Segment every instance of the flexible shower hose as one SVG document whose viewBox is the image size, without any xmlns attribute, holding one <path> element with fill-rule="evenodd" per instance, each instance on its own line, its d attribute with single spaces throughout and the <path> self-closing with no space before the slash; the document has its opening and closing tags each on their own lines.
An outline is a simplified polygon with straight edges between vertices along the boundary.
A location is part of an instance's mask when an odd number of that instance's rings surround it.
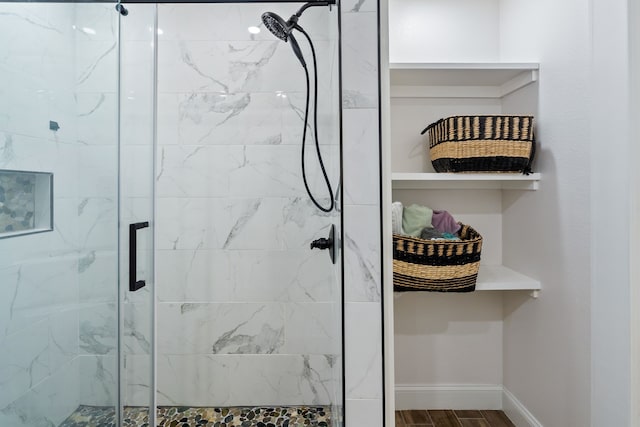
<svg viewBox="0 0 640 427">
<path fill-rule="evenodd" d="M 312 40 L 305 30 L 301 27 L 296 25 L 296 29 L 302 33 L 306 38 L 310 46 L 313 58 L 314 76 L 314 131 L 316 151 L 319 163 L 329 195 L 330 202 L 328 207 L 322 206 L 313 195 L 309 187 L 306 174 L 305 161 L 305 152 L 309 110 L 310 98 L 310 78 L 307 66 L 303 63 L 306 79 L 306 100 L 304 124 L 301 153 L 301 163 L 303 180 L 307 193 L 314 204 L 317 208 L 324 212 L 331 212 L 335 206 L 334 193 L 323 162 L 318 136 L 318 122 L 317 118 L 318 102 L 318 89 L 317 62 L 315 50 Z"/>
</svg>

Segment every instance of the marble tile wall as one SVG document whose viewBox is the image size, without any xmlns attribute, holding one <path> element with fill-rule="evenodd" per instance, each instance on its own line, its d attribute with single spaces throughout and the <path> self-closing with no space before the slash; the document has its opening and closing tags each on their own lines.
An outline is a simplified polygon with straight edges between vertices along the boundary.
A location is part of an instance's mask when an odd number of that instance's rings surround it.
<svg viewBox="0 0 640 427">
<path fill-rule="evenodd" d="M 306 195 L 300 173 L 300 141 L 303 125 L 305 80 L 303 71 L 288 45 L 276 39 L 260 25 L 260 15 L 268 9 L 289 17 L 299 6 L 290 4 L 162 5 L 159 9 L 158 105 L 157 220 L 158 403 L 200 405 L 270 405 L 335 404 L 341 387 L 340 287 L 326 253 L 307 249 L 311 240 L 328 235 L 330 224 L 339 222 L 339 213 L 326 214 L 316 210 Z M 339 117 L 337 62 L 337 9 L 316 8 L 305 12 L 303 25 L 315 40 L 319 63 L 319 130 L 322 149 L 334 187 L 339 179 Z M 307 162 L 311 186 L 324 205 L 328 202 L 312 144 L 308 136 Z M 252 36 L 246 29 L 254 24 L 263 30 Z"/>
<path fill-rule="evenodd" d="M 348 426 L 358 426 L 379 427 L 383 426 L 383 391 L 381 261 L 380 160 L 378 50 L 378 2 L 371 0 L 357 0 L 342 2 L 343 132 L 345 258 L 345 356 L 346 398 L 345 419 Z"/>
<path fill-rule="evenodd" d="M 104 121 L 105 117 L 117 118 L 113 102 L 99 88 L 114 77 L 95 79 L 92 73 L 108 63 L 109 58 L 91 47 L 93 38 L 114 39 L 113 16 L 107 14 L 106 5 L 3 3 L 0 7 L 0 62 L 0 169 L 41 171 L 54 173 L 54 231 L 0 240 L 0 406 L 0 425 L 15 426 L 57 425 L 81 403 L 81 381 L 88 382 L 79 359 L 113 351 L 113 334 L 115 326 L 106 323 L 116 296 L 113 236 L 117 222 L 114 192 L 117 188 L 115 163 L 110 163 L 110 155 L 117 143 L 112 128 L 114 121 Z M 108 35 L 97 25 L 105 18 L 110 21 Z M 60 127 L 56 132 L 49 129 L 49 120 L 56 121 Z M 95 306 L 99 315 L 96 319 L 91 315 Z"/>
<path fill-rule="evenodd" d="M 77 214 L 80 233 L 79 252 L 78 359 L 77 357 L 79 403 L 87 405 L 112 406 L 117 405 L 117 345 L 118 309 L 117 305 L 118 255 L 118 101 L 117 97 L 118 79 L 118 15 L 112 4 L 76 4 L 74 22 L 76 33 L 74 48 L 75 54 L 75 80 L 74 97 L 76 108 L 77 136 L 80 146 L 78 162 L 78 193 L 79 201 Z"/>
<path fill-rule="evenodd" d="M 305 390 L 302 398 L 314 404 L 328 401 L 339 359 L 333 352 L 335 333 L 323 334 L 328 318 L 337 319 L 336 290 L 321 286 L 335 272 L 326 272 L 323 253 L 302 253 L 299 249 L 311 239 L 326 235 L 331 218 L 317 214 L 304 196 L 295 165 L 301 126 L 301 76 L 291 72 L 299 67 L 287 46 L 264 34 L 248 38 L 242 25 L 211 26 L 208 19 L 193 20 L 185 4 L 183 14 L 167 11 L 174 19 L 165 21 L 166 47 L 169 74 L 160 76 L 158 183 L 159 275 L 167 279 L 158 283 L 159 309 L 174 313 L 185 304 L 216 309 L 186 311 L 181 324 L 189 325 L 189 313 L 196 311 L 211 313 L 224 308 L 235 314 L 235 326 L 208 337 L 206 354 L 175 354 L 159 349 L 160 394 L 168 403 L 183 399 L 182 393 L 165 386 L 177 378 L 208 379 L 224 374 L 192 376 L 230 366 L 254 379 L 256 390 L 273 389 L 276 379 L 283 394 L 277 404 L 295 397 L 289 390 Z M 7 363 L 16 354 L 3 350 L 0 377 L 3 392 L 0 407 L 2 424 L 34 425 L 46 419 L 56 424 L 79 403 L 112 404 L 114 397 L 114 329 L 109 320 L 114 314 L 113 268 L 117 261 L 110 229 L 116 222 L 115 178 L 108 164 L 117 154 L 117 136 L 108 131 L 116 118 L 114 22 L 109 5 L 75 5 L 33 5 L 15 4 L 1 16 L 5 40 L 15 40 L 1 45 L 2 57 L 12 59 L 10 67 L 2 68 L 3 98 L 13 103 L 0 105 L 0 167 L 55 172 L 56 220 L 54 232 L 20 238 L 21 244 L 0 243 L 0 277 L 11 286 L 1 288 L 6 306 L 0 311 L 3 348 L 20 349 L 21 363 Z M 380 323 L 380 296 L 377 109 L 376 7 L 366 0 L 343 5 L 343 75 L 345 260 L 347 347 L 347 418 L 358 408 L 381 409 L 381 342 Z M 244 8 L 211 12 L 219 17 L 255 20 L 263 10 Z M 305 26 L 310 33 L 328 34 L 321 12 L 308 11 Z M 330 39 L 317 41 L 322 64 L 335 64 L 336 44 Z M 132 325 L 128 346 L 143 354 L 150 341 Z M 336 170 L 333 126 L 324 125 L 332 172 Z M 229 59 L 224 69 L 210 59 L 224 52 Z M 52 119 L 62 124 L 55 134 L 42 124 Z M 230 390 L 226 402 L 232 402 L 243 390 Z M 317 169 L 310 183 L 322 190 Z M 227 173 L 218 177 L 211 164 L 220 166 Z M 247 125 L 261 119 L 259 133 Z M 189 174 L 199 162 L 201 175 Z M 321 84 L 336 85 L 336 78 L 323 80 Z M 172 281 L 183 281 L 184 287 L 171 286 Z M 288 14 L 284 4 L 274 11 Z M 219 132 L 208 132 L 206 121 Z M 146 357 L 138 360 L 143 372 Z M 263 372 L 281 372 L 273 378 Z M 206 185 L 215 178 L 222 184 Z M 330 121 L 331 111 L 320 120 Z M 183 226 L 171 228 L 179 220 Z"/>
</svg>

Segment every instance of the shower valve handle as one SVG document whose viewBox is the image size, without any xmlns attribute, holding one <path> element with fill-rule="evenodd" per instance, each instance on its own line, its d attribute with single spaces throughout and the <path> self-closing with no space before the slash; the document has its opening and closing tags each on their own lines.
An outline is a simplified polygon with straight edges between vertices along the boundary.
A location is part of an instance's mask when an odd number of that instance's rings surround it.
<svg viewBox="0 0 640 427">
<path fill-rule="evenodd" d="M 310 247 L 312 249 L 316 248 L 321 250 L 330 249 L 333 243 L 331 239 L 327 238 L 320 238 L 311 242 Z"/>
<path fill-rule="evenodd" d="M 332 263 L 335 264 L 337 259 L 338 251 L 338 246 L 336 242 L 337 235 L 336 237 L 335 225 L 331 224 L 330 233 L 327 238 L 320 238 L 311 242 L 310 247 L 311 249 L 315 249 L 315 248 L 323 250 L 329 250 L 329 253 Z"/>
</svg>

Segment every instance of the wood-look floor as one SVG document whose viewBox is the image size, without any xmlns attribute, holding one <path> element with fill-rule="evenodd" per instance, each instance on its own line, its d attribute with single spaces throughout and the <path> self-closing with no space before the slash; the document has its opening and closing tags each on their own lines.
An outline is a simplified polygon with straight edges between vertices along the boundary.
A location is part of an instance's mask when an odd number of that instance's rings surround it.
<svg viewBox="0 0 640 427">
<path fill-rule="evenodd" d="M 515 427 L 503 411 L 495 410 L 405 410 L 395 412 L 396 427 Z"/>
</svg>

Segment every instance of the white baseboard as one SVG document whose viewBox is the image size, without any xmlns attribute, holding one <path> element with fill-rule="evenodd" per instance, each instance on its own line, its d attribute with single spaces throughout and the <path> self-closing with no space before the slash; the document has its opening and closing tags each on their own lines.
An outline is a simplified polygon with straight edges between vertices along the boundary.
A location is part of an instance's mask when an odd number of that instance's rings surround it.
<svg viewBox="0 0 640 427">
<path fill-rule="evenodd" d="M 423 409 L 454 409 L 458 410 L 471 409 L 502 409 L 502 401 L 503 387 L 499 385 L 466 385 L 416 384 L 396 384 L 395 389 L 396 410 Z"/>
<path fill-rule="evenodd" d="M 544 427 L 510 391 L 503 387 L 502 409 L 512 422 L 518 427 Z"/>
</svg>

